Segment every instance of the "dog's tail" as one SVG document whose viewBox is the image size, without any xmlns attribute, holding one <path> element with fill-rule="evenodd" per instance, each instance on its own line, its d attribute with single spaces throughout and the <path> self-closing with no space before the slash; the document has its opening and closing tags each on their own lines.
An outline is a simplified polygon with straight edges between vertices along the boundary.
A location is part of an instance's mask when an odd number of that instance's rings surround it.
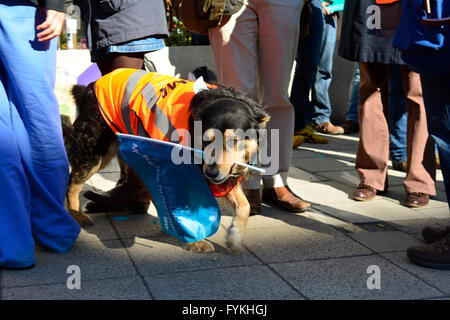
<svg viewBox="0 0 450 320">
<path fill-rule="evenodd" d="M 77 117 L 78 115 L 78 114 L 82 113 L 82 109 L 84 105 L 86 105 L 85 101 L 88 88 L 87 86 L 79 85 L 74 85 L 71 89 L 71 94 L 74 99 L 76 106 L 77 110 Z"/>
</svg>

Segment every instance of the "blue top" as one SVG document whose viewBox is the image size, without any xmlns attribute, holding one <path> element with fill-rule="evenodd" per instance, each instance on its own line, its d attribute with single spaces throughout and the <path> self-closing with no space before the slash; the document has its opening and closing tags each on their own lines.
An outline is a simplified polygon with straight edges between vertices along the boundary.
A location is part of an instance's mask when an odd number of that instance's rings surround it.
<svg viewBox="0 0 450 320">
<path fill-rule="evenodd" d="M 394 40 L 394 46 L 398 48 L 402 51 L 402 58 L 409 66 L 413 71 L 423 74 L 446 74 L 450 73 L 450 26 L 426 26 L 421 23 L 422 18 L 440 19 L 450 17 L 450 1 L 446 0 L 434 0 L 431 15 L 427 14 L 424 9 L 422 0 L 406 0 L 402 1 L 403 13 Z"/>
</svg>

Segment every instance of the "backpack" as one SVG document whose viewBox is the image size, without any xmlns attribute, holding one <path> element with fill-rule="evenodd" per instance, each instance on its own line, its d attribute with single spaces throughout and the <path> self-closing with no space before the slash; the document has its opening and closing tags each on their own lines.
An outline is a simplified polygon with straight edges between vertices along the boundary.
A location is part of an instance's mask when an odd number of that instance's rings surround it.
<svg viewBox="0 0 450 320">
<path fill-rule="evenodd" d="M 232 15 L 239 11 L 243 4 L 243 0 L 167 0 L 170 7 L 170 13 L 171 17 L 176 16 L 185 26 L 189 31 L 199 34 L 204 35 L 208 34 L 208 29 L 213 28 L 226 23 Z"/>
</svg>

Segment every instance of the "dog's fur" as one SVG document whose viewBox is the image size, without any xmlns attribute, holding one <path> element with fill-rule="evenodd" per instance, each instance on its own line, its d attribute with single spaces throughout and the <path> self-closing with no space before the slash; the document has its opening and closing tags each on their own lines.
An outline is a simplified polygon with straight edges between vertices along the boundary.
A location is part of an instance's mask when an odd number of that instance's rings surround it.
<svg viewBox="0 0 450 320">
<path fill-rule="evenodd" d="M 98 108 L 98 103 L 92 82 L 88 87 L 76 85 L 71 90 L 78 109 L 78 116 L 65 138 L 66 149 L 71 167 L 70 180 L 67 196 L 69 211 L 73 218 L 82 225 L 92 224 L 91 218 L 82 212 L 80 207 L 79 194 L 84 183 L 93 175 L 108 164 L 112 158 L 118 154 L 118 143 L 115 135 L 104 120 Z M 252 154 L 258 150 L 258 139 L 245 139 L 245 150 L 239 151 L 226 145 L 227 138 L 235 139 L 233 130 L 240 129 L 244 130 L 265 128 L 270 116 L 262 110 L 258 104 L 231 88 L 220 88 L 201 91 L 193 97 L 190 107 L 192 112 L 191 123 L 194 119 L 202 121 L 203 132 L 206 132 L 212 142 L 216 138 L 213 133 L 208 133 L 210 128 L 214 128 L 220 131 L 223 136 L 224 145 L 222 155 L 215 155 L 215 159 L 221 159 L 226 156 L 233 161 L 247 162 Z M 250 207 L 239 182 L 226 197 L 229 202 L 234 209 L 234 218 L 227 234 L 227 246 L 233 249 L 239 248 L 245 230 L 250 211 Z M 231 176 L 248 176 L 248 169 L 240 166 L 232 166 L 231 162 L 221 163 L 209 163 L 206 159 L 202 167 L 205 177 L 214 183 L 219 183 Z M 189 244 L 190 249 L 202 252 L 215 251 L 210 242 L 203 240 Z"/>
</svg>

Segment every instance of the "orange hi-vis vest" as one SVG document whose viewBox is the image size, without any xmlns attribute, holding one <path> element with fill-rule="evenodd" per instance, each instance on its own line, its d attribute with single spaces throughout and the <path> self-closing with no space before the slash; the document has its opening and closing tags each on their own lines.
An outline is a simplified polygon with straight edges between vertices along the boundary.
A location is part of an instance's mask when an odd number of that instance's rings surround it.
<svg viewBox="0 0 450 320">
<path fill-rule="evenodd" d="M 116 133 L 123 133 L 148 137 L 160 140 L 184 143 L 183 138 L 189 130 L 190 103 L 195 94 L 193 88 L 194 82 L 156 73 L 133 69 L 117 69 L 97 80 L 95 84 L 95 93 L 99 103 L 98 106 L 103 117 L 111 129 Z"/>
</svg>

